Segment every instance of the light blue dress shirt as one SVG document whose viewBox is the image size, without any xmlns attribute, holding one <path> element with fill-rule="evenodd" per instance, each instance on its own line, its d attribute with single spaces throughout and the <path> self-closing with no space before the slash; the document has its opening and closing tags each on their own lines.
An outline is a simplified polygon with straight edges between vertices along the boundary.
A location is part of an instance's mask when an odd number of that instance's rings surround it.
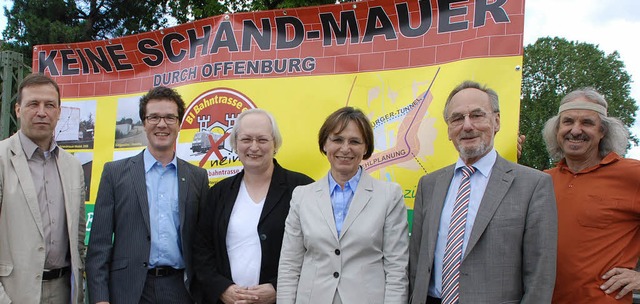
<svg viewBox="0 0 640 304">
<path fill-rule="evenodd" d="M 458 189 L 460 185 L 462 177 L 462 171 L 460 168 L 466 164 L 459 158 L 455 165 L 455 169 L 453 178 L 447 193 L 441 215 L 434 257 L 434 265 L 430 281 L 428 293 L 431 297 L 441 298 L 442 288 L 442 281 L 443 259 L 445 251 L 451 216 L 454 207 Z M 492 169 L 497 157 L 497 153 L 493 148 L 489 153 L 472 165 L 476 170 L 470 178 L 471 190 L 462 249 L 465 252 L 482 198 L 485 192 Z"/>
<path fill-rule="evenodd" d="M 328 174 L 330 194 L 336 226 L 338 236 L 340 236 L 341 231 L 344 220 L 346 218 L 349 208 L 351 202 L 358 185 L 362 172 L 362 167 L 359 167 L 358 171 L 350 180 L 345 183 L 344 189 L 337 183 L 330 173 Z"/>
<path fill-rule="evenodd" d="M 178 269 L 183 269 L 185 265 L 181 250 L 179 205 L 178 200 L 178 191 L 177 158 L 174 156 L 173 160 L 165 167 L 153 157 L 149 151 L 145 149 L 143 153 L 145 170 L 145 174 L 149 212 L 151 235 L 151 246 L 149 260 L 149 267 L 169 266 Z"/>
</svg>

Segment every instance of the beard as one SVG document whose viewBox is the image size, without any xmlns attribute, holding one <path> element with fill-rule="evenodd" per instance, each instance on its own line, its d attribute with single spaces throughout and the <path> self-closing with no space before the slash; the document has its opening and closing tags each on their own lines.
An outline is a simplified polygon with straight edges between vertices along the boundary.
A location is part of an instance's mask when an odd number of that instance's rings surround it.
<svg viewBox="0 0 640 304">
<path fill-rule="evenodd" d="M 460 154 L 461 158 L 466 159 L 478 158 L 483 155 L 488 151 L 486 143 L 483 142 L 477 146 L 471 147 L 465 147 L 460 150 Z"/>
<path fill-rule="evenodd" d="M 493 146 L 493 139 L 488 143 L 482 140 L 477 146 L 470 146 L 460 147 L 459 151 L 461 159 L 474 159 L 479 158 L 485 155 Z M 464 133 L 460 135 L 460 139 L 469 137 L 482 136 L 474 132 L 467 132 L 469 133 Z"/>
</svg>

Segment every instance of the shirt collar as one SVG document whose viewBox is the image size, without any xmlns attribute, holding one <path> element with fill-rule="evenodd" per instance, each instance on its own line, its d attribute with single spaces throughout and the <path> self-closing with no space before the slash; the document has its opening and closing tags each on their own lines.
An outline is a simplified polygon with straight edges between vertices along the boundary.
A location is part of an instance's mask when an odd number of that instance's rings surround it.
<svg viewBox="0 0 640 304">
<path fill-rule="evenodd" d="M 26 155 L 28 159 L 31 159 L 34 154 L 38 148 L 40 147 L 36 144 L 27 136 L 20 130 L 18 130 L 18 135 L 23 151 Z M 56 156 L 57 156 L 58 152 L 58 147 L 56 141 L 52 137 L 52 140 L 48 151 Z M 42 151 L 43 153 L 46 151 Z"/>
<path fill-rule="evenodd" d="M 345 186 L 349 185 L 349 187 L 353 192 L 356 189 L 362 174 L 362 168 L 363 167 L 359 166 L 357 173 L 349 180 L 345 183 Z M 330 172 L 329 172 L 328 176 L 329 182 L 329 187 L 331 194 L 337 188 L 335 187 L 340 187 L 340 186 L 335 180 L 332 176 Z"/>
<path fill-rule="evenodd" d="M 472 166 L 478 171 L 485 177 L 489 176 L 497 158 L 497 153 L 494 148 L 490 151 L 484 156 L 473 164 Z M 459 158 L 455 166 L 456 172 L 460 168 L 466 166 L 463 160 Z"/>
<path fill-rule="evenodd" d="M 584 169 L 576 173 L 587 173 L 595 170 L 603 166 L 605 166 L 616 162 L 621 159 L 623 158 L 615 152 L 611 152 L 605 156 L 599 163 L 594 166 L 587 168 Z M 565 170 L 573 173 L 567 165 L 566 163 L 566 159 L 563 158 L 560 162 L 558 162 L 557 166 L 560 171 Z"/>
<path fill-rule="evenodd" d="M 146 149 L 143 152 L 143 156 L 145 169 L 145 173 L 148 173 L 151 169 L 156 163 L 159 163 L 155 158 L 149 151 L 150 150 Z M 174 156 L 172 160 L 167 166 L 172 165 L 176 168 L 177 168 L 177 158 L 174 152 Z"/>
</svg>

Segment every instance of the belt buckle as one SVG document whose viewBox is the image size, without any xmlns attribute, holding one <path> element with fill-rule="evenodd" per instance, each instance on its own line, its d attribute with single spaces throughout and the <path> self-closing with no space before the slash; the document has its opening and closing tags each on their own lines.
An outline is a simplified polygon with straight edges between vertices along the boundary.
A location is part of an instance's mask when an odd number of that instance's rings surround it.
<svg viewBox="0 0 640 304">
<path fill-rule="evenodd" d="M 157 267 L 150 269 L 151 271 L 151 275 L 158 277 L 161 277 L 166 276 L 172 274 L 174 269 L 170 267 L 162 266 L 158 267 Z"/>
</svg>

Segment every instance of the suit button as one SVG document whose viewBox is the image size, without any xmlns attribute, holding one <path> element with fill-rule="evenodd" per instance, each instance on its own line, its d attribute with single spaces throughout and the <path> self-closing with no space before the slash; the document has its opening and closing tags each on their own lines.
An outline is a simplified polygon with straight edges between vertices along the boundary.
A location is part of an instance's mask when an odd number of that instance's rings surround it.
<svg viewBox="0 0 640 304">
<path fill-rule="evenodd" d="M 147 240 L 151 240 L 150 236 L 148 234 L 147 239 Z"/>
<path fill-rule="evenodd" d="M 259 237 L 261 241 L 265 241 L 267 238 L 266 234 L 260 234 Z"/>
<path fill-rule="evenodd" d="M 338 278 L 339 277 L 339 273 L 338 272 L 334 272 L 333 275 L 334 278 Z"/>
<path fill-rule="evenodd" d="M 148 263 L 146 262 L 144 262 L 142 263 L 143 267 L 148 267 Z"/>
<path fill-rule="evenodd" d="M 339 249 L 335 249 L 335 253 L 336 255 L 340 255 L 340 250 Z"/>
</svg>

